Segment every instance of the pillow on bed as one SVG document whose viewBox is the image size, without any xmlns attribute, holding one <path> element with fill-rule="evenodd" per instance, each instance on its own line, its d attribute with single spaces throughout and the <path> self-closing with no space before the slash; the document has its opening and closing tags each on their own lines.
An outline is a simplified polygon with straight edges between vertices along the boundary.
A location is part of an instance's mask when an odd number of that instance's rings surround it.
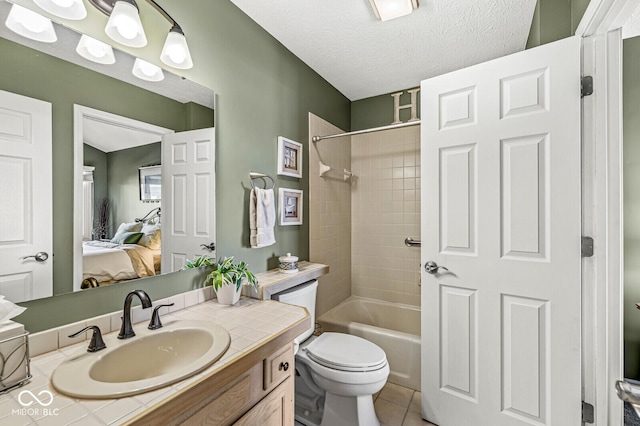
<svg viewBox="0 0 640 426">
<path fill-rule="evenodd" d="M 143 232 L 123 232 L 117 234 L 111 241 L 112 243 L 121 244 L 137 244 L 143 235 Z"/>
<path fill-rule="evenodd" d="M 113 238 L 115 239 L 115 238 L 119 236 L 119 234 L 122 234 L 126 232 L 141 232 L 142 226 L 143 224 L 139 222 L 136 222 L 132 223 L 121 223 L 116 232 Z"/>
<path fill-rule="evenodd" d="M 151 225 L 145 224 L 142 228 L 141 233 L 142 231 L 143 235 L 138 242 L 138 244 L 146 247 L 152 250 L 157 250 L 161 249 L 161 230 L 160 225 Z"/>
</svg>

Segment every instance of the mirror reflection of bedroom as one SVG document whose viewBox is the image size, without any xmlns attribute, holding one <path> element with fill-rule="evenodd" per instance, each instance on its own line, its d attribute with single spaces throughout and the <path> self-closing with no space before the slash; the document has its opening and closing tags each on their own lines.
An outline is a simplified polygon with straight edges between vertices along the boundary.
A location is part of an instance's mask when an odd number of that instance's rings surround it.
<svg viewBox="0 0 640 426">
<path fill-rule="evenodd" d="M 83 143 L 82 222 L 82 278 L 81 289 L 100 287 L 123 281 L 161 274 L 161 250 L 162 246 L 161 227 L 161 135 L 172 131 L 122 117 L 97 111 L 91 111 L 83 114 L 82 139 Z"/>
</svg>

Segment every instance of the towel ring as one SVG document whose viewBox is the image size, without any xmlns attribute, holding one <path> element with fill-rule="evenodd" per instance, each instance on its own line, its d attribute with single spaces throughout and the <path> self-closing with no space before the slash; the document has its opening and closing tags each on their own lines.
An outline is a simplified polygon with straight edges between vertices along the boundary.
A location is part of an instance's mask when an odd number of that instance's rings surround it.
<svg viewBox="0 0 640 426">
<path fill-rule="evenodd" d="M 255 189 L 256 187 L 254 184 L 254 180 L 257 179 L 262 179 L 265 184 L 264 190 L 265 189 L 274 189 L 275 187 L 275 183 L 274 179 L 270 176 L 269 175 L 257 172 L 250 172 L 249 174 L 251 187 Z M 266 188 L 268 183 L 266 179 L 270 180 L 272 185 L 270 188 Z"/>
</svg>

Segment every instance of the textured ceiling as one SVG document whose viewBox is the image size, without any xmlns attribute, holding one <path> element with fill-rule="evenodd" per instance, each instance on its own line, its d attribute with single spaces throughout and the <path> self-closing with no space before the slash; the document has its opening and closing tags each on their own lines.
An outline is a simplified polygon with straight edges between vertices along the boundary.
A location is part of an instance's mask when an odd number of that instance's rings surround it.
<svg viewBox="0 0 640 426">
<path fill-rule="evenodd" d="M 523 50 L 530 30 L 536 0 L 420 0 L 420 7 L 410 15 L 385 22 L 377 21 L 368 0 L 230 0 L 239 8 L 352 101 L 418 86 L 421 80 Z"/>
<path fill-rule="evenodd" d="M 640 6 L 638 6 L 629 18 L 622 28 L 622 35 L 623 39 L 631 38 L 640 35 Z"/>
</svg>

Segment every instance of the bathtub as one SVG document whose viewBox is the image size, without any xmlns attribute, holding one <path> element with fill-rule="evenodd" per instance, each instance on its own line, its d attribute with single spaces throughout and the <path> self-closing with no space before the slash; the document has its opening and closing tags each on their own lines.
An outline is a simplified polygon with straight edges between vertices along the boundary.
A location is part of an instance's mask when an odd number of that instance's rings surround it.
<svg viewBox="0 0 640 426">
<path fill-rule="evenodd" d="M 317 320 L 323 331 L 331 331 L 347 333 L 364 338 L 378 345 L 385 351 L 391 371 L 387 381 L 420 391 L 420 347 L 421 343 L 420 328 L 420 308 L 415 306 L 387 302 L 355 296 L 351 297 L 322 315 Z"/>
</svg>

